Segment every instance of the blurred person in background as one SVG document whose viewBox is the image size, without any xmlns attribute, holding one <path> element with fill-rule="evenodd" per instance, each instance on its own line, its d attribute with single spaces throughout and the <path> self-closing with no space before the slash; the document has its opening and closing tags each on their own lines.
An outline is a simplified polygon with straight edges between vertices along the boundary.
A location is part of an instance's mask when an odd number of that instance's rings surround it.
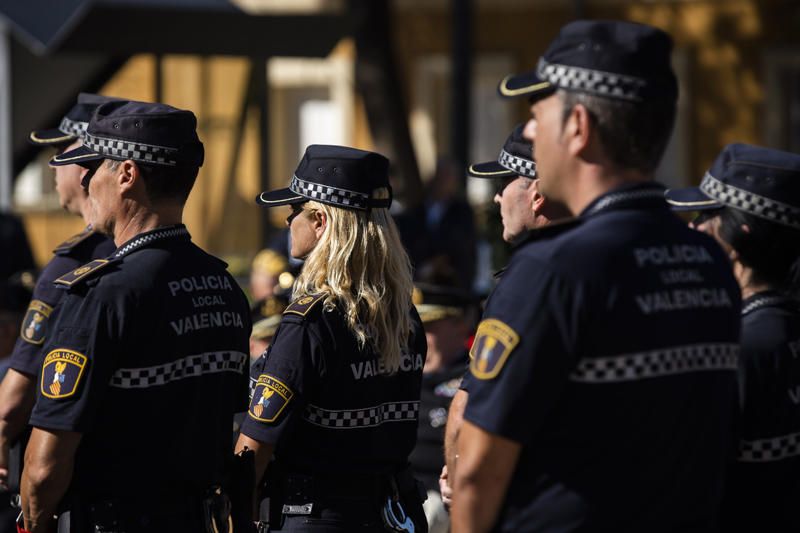
<svg viewBox="0 0 800 533">
<path fill-rule="evenodd" d="M 50 323 L 65 292 L 52 283 L 59 277 L 94 259 L 107 257 L 116 249 L 112 240 L 91 227 L 88 197 L 80 182 L 88 170 L 76 164 L 53 167 L 55 186 L 60 206 L 69 213 L 82 218 L 87 227 L 55 248 L 54 255 L 39 275 L 20 334 L 8 363 L 9 370 L 0 384 L 0 483 L 8 483 L 7 479 L 11 452 L 15 461 L 21 460 L 27 435 L 27 424 L 34 402 L 36 377 L 41 365 L 41 348 L 48 338 Z M 81 92 L 76 103 L 62 119 L 57 128 L 34 131 L 29 134 L 29 141 L 38 147 L 55 149 L 57 154 L 80 147 L 89 121 L 98 106 L 116 99 Z M 13 471 L 21 472 L 21 465 L 14 464 Z M 10 482 L 18 490 L 19 480 L 15 479 Z"/>
<path fill-rule="evenodd" d="M 251 363 L 258 359 L 268 348 L 281 320 L 283 312 L 289 303 L 291 294 L 289 290 L 281 290 L 274 293 L 270 296 L 257 301 L 251 306 L 251 318 L 253 323 L 253 327 L 250 338 L 250 351 Z"/>
<path fill-rule="evenodd" d="M 411 266 L 388 209 L 393 199 L 388 180 L 388 160 L 380 154 L 340 146 L 312 145 L 307 148 L 287 188 L 262 193 L 256 201 L 267 207 L 290 205 L 291 256 L 306 259 L 294 289 L 294 300 L 287 308 L 269 349 L 253 367 L 251 404 L 237 444 L 237 453 L 254 452 L 256 482 L 264 485 L 269 501 L 269 516 L 259 513 L 260 526 L 270 531 L 383 532 L 388 528 L 409 527 L 421 532 L 428 530 L 422 507 L 425 491 L 415 482 L 407 462 L 416 440 L 421 381 L 426 349 L 423 329 L 412 303 Z"/>
<path fill-rule="evenodd" d="M 22 221 L 13 213 L 0 211 L 0 246 L 4 253 L 0 254 L 0 279 L 5 279 L 21 271 L 34 271 L 36 268 L 31 249 Z"/>
<path fill-rule="evenodd" d="M 468 344 L 474 329 L 474 300 L 469 293 L 455 286 L 451 280 L 429 276 L 430 283 L 416 282 L 413 296 L 413 300 L 425 329 L 427 344 L 427 355 L 424 367 L 420 405 L 420 423 L 417 435 L 417 443 L 410 457 L 410 462 L 416 475 L 424 484 L 429 494 L 424 506 L 430 533 L 446 533 L 449 529 L 449 516 L 441 498 L 438 481 L 444 464 L 443 450 L 445 426 L 448 410 L 453 397 L 459 389 L 462 377 L 468 365 Z"/>
<path fill-rule="evenodd" d="M 667 200 L 677 211 L 698 211 L 693 227 L 714 237 L 730 257 L 743 298 L 741 348 L 739 363 L 740 398 L 742 403 L 741 440 L 734 465 L 727 479 L 723 513 L 722 530 L 726 532 L 760 531 L 778 533 L 800 531 L 800 516 L 797 512 L 797 503 L 800 499 L 800 299 L 800 155 L 744 144 L 732 144 L 725 147 L 697 187 L 666 191 Z"/>
<path fill-rule="evenodd" d="M 269 298 L 278 290 L 290 290 L 295 278 L 290 271 L 290 266 L 286 257 L 272 249 L 267 248 L 258 252 L 252 262 L 250 277 L 250 297 L 255 301 Z"/>
</svg>

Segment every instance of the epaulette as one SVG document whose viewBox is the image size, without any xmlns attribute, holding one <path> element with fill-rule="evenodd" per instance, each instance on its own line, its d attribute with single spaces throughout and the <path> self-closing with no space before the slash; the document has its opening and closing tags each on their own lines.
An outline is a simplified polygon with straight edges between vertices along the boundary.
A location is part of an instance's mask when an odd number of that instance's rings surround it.
<svg viewBox="0 0 800 533">
<path fill-rule="evenodd" d="M 55 284 L 67 287 L 72 287 L 81 282 L 94 276 L 99 271 L 115 261 L 111 259 L 96 259 L 63 275 L 54 281 Z"/>
<path fill-rule="evenodd" d="M 565 232 L 576 227 L 582 223 L 583 219 L 579 217 L 572 217 L 565 219 L 556 221 L 536 229 L 531 230 L 525 234 L 523 238 L 514 244 L 514 251 L 531 242 L 553 237 Z"/>
<path fill-rule="evenodd" d="M 98 234 L 95 230 L 88 228 L 81 232 L 71 237 L 60 244 L 53 250 L 54 254 L 62 255 L 70 251 L 79 244 Z"/>
<path fill-rule="evenodd" d="M 300 297 L 289 304 L 284 311 L 283 314 L 294 314 L 305 317 L 317 303 L 323 300 L 328 295 L 325 293 L 314 295 L 308 295 Z"/>
</svg>

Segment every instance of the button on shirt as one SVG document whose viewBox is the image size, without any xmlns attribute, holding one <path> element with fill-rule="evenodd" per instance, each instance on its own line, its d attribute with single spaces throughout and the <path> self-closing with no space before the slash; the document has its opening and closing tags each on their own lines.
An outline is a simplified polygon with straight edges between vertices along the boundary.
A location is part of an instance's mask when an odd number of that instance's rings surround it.
<svg viewBox="0 0 800 533">
<path fill-rule="evenodd" d="M 490 300 L 473 344 L 466 420 L 491 433 L 516 441 L 523 447 L 495 529 L 502 531 L 712 531 L 721 497 L 721 479 L 735 443 L 734 422 L 737 405 L 736 371 L 738 350 L 740 297 L 728 260 L 712 238 L 690 229 L 669 211 L 661 196 L 663 189 L 653 183 L 621 187 L 601 197 L 585 210 L 578 223 L 547 231 L 544 238 L 533 239 L 518 248 Z"/>
<path fill-rule="evenodd" d="M 742 313 L 742 351 L 740 359 L 740 381 L 743 411 L 741 425 L 741 441 L 737 460 L 728 480 L 724 515 L 725 531 L 762 531 L 781 532 L 800 531 L 800 519 L 797 515 L 797 503 L 800 499 L 800 302 L 774 292 L 761 292 L 744 301 Z"/>
<path fill-rule="evenodd" d="M 113 240 L 88 228 L 64 242 L 54 250 L 54 256 L 43 269 L 37 280 L 32 299 L 21 327 L 21 331 L 10 358 L 9 367 L 28 375 L 35 377 L 41 365 L 40 351 L 47 338 L 48 327 L 55 319 L 54 313 L 65 292 L 53 284 L 54 280 L 96 258 L 103 258 L 111 254 L 116 249 Z"/>
<path fill-rule="evenodd" d="M 141 234 L 119 248 L 108 260 L 96 260 L 61 277 L 56 283 L 67 291 L 43 352 L 45 357 L 39 374 L 38 398 L 30 422 L 36 428 L 82 432 L 73 478 L 73 493 L 91 502 L 101 498 L 130 496 L 141 499 L 156 490 L 182 497 L 198 494 L 208 486 L 222 481 L 226 461 L 232 452 L 230 432 L 234 412 L 246 409 L 249 314 L 246 298 L 221 261 L 209 255 L 192 243 L 184 226 L 178 224 Z"/>
<path fill-rule="evenodd" d="M 422 370 L 426 354 L 425 336 L 417 313 L 413 310 L 413 329 L 408 352 L 403 354 L 399 370 L 393 374 L 385 373 L 378 354 L 370 345 L 360 349 L 355 337 L 348 329 L 342 312 L 336 307 L 326 307 L 323 294 L 299 298 L 287 308 L 269 350 L 252 366 L 251 381 L 252 396 L 248 415 L 241 429 L 242 433 L 258 441 L 276 445 L 275 456 L 286 472 L 326 476 L 376 475 L 396 472 L 405 465 L 416 440 Z"/>
</svg>

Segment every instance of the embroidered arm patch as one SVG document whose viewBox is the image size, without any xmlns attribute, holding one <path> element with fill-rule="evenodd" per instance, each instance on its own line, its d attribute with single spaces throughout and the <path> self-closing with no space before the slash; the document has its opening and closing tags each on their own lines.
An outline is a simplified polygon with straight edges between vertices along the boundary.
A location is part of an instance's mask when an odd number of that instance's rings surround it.
<svg viewBox="0 0 800 533">
<path fill-rule="evenodd" d="M 473 345 L 470 351 L 470 368 L 472 375 L 478 379 L 487 380 L 495 378 L 499 373 L 512 351 L 519 342 L 519 335 L 508 325 L 498 319 L 486 319 L 479 324 Z"/>
<path fill-rule="evenodd" d="M 39 300 L 31 300 L 29 307 L 22 323 L 20 335 L 26 342 L 37 345 L 42 344 L 46 336 L 48 320 L 53 308 L 49 305 Z"/>
<path fill-rule="evenodd" d="M 279 380 L 267 374 L 261 374 L 256 382 L 251 401 L 249 411 L 249 416 L 261 422 L 265 422 L 270 423 L 275 421 L 292 399 L 294 394 L 290 388 Z"/>
<path fill-rule="evenodd" d="M 75 393 L 83 375 L 87 360 L 86 356 L 73 350 L 63 349 L 55 349 L 48 353 L 43 362 L 41 382 L 41 394 L 47 398 L 58 399 L 69 397 Z"/>
</svg>

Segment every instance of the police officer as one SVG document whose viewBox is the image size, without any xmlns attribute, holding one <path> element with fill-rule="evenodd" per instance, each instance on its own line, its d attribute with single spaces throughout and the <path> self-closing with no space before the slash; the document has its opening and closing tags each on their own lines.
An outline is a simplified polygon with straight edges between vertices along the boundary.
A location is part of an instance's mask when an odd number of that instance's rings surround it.
<svg viewBox="0 0 800 533">
<path fill-rule="evenodd" d="M 287 189 L 261 193 L 257 202 L 266 206 L 290 205 L 291 256 L 306 259 L 295 285 L 295 300 L 288 306 L 270 348 L 254 366 L 251 376 L 253 391 L 248 415 L 236 448 L 255 450 L 256 477 L 261 479 L 274 452 L 266 482 L 270 498 L 269 531 L 303 531 L 316 530 L 350 532 L 385 531 L 385 524 L 412 532 L 408 515 L 416 517 L 416 531 L 426 530 L 418 489 L 406 465 L 416 439 L 421 379 L 426 350 L 421 324 L 412 304 L 411 268 L 388 209 L 391 203 L 387 159 L 379 154 L 339 146 L 309 145 Z"/>
<path fill-rule="evenodd" d="M 97 259 L 58 278 L 55 283 L 66 292 L 44 348 L 36 403 L 29 423 L 34 427 L 26 453 L 21 496 L 26 529 L 33 532 L 50 530 L 53 513 L 61 512 L 59 527 L 69 518 L 69 531 L 147 532 L 225 530 L 227 519 L 224 497 L 219 490 L 229 464 L 233 413 L 244 408 L 250 324 L 247 301 L 222 262 L 194 245 L 182 221 L 183 208 L 203 160 L 203 145 L 197 138 L 195 114 L 164 105 L 135 102 L 111 102 L 98 107 L 90 122 L 81 147 L 54 157 L 51 165 L 80 164 L 90 168 L 82 183 L 89 193 L 91 227 L 113 236 L 117 249 L 106 259 Z"/>
<path fill-rule="evenodd" d="M 444 464 L 443 450 L 445 424 L 452 399 L 458 391 L 468 363 L 468 343 L 474 327 L 473 302 L 471 295 L 455 286 L 455 280 L 448 280 L 444 277 L 431 276 L 429 281 L 450 282 L 446 284 L 416 282 L 413 296 L 413 300 L 425 329 L 427 344 L 427 357 L 424 365 L 420 407 L 421 415 L 416 446 L 409 460 L 415 473 L 425 486 L 428 498 L 424 505 L 430 533 L 446 533 L 449 529 L 449 517 L 441 498 L 438 481 Z"/>
<path fill-rule="evenodd" d="M 94 230 L 89 223 L 88 196 L 80 183 L 87 170 L 77 164 L 54 166 L 56 191 L 61 205 L 67 212 L 82 217 L 88 226 L 83 231 L 57 246 L 51 259 L 40 274 L 9 363 L 10 369 L 0 385 L 0 483 L 7 484 L 10 445 L 20 437 L 26 427 L 34 402 L 36 376 L 41 364 L 40 351 L 47 338 L 48 326 L 57 305 L 65 293 L 54 286 L 54 280 L 88 262 L 109 255 L 115 248 L 113 241 L 107 236 Z M 29 141 L 39 147 L 54 147 L 59 153 L 82 146 L 81 138 L 95 109 L 100 105 L 114 99 L 98 95 L 81 93 L 77 102 L 62 119 L 58 128 L 30 132 Z M 10 454 L 16 461 L 21 458 L 24 442 L 18 442 Z M 19 480 L 12 479 L 9 488 L 16 493 L 19 489 Z M 19 467 L 15 465 L 13 469 L 19 473 Z"/>
<path fill-rule="evenodd" d="M 281 289 L 275 292 L 270 296 L 256 301 L 251 307 L 251 317 L 253 324 L 250 340 L 250 356 L 254 363 L 269 346 L 281 320 L 283 312 L 289 303 L 290 295 L 288 290 Z"/>
<path fill-rule="evenodd" d="M 668 191 L 667 200 L 677 210 L 692 210 L 708 216 L 705 221 L 696 223 L 696 228 L 715 237 L 731 258 L 743 298 L 740 367 L 740 387 L 742 403 L 741 440 L 735 464 L 727 480 L 723 517 L 723 531 L 756 531 L 787 532 L 800 530 L 800 518 L 795 510 L 800 494 L 800 344 L 800 309 L 798 275 L 800 255 L 800 155 L 743 144 L 727 145 L 702 180 L 699 187 Z"/>
<path fill-rule="evenodd" d="M 521 242 L 530 231 L 549 225 L 552 221 L 566 218 L 570 215 L 561 205 L 549 201 L 540 193 L 532 143 L 522 135 L 525 124 L 519 124 L 514 128 L 501 149 L 497 160 L 470 165 L 468 172 L 469 176 L 481 179 L 493 179 L 497 185 L 494 201 L 499 206 L 503 228 L 502 238 L 508 243 Z M 448 414 L 444 445 L 446 466 L 443 470 L 440 481 L 440 490 L 446 504 L 449 505 L 452 489 L 449 482 L 448 470 L 453 468 L 457 454 L 456 442 L 467 400 L 470 377 L 467 373 L 452 401 Z"/>
<path fill-rule="evenodd" d="M 500 85 L 501 95 L 531 97 L 533 116 L 525 131 L 534 144 L 540 192 L 550 201 L 563 204 L 578 219 L 520 245 L 486 307 L 471 353 L 469 397 L 459 438 L 452 513 L 454 531 L 714 531 L 727 455 L 735 439 L 736 383 L 740 298 L 726 256 L 712 238 L 691 230 L 669 211 L 660 186 L 650 181 L 668 139 L 675 114 L 678 87 L 670 65 L 671 39 L 664 32 L 645 25 L 611 21 L 577 21 L 564 26 L 531 73 L 506 78 Z"/>
</svg>

